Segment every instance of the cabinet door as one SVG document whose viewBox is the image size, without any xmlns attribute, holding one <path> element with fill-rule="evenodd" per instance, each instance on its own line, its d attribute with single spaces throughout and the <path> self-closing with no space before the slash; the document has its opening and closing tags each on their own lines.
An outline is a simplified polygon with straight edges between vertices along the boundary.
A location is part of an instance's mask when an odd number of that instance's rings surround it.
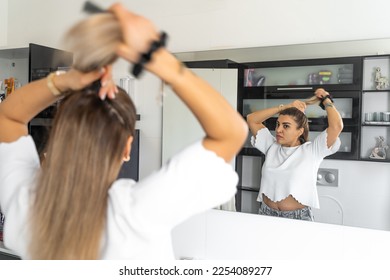
<svg viewBox="0 0 390 280">
<path fill-rule="evenodd" d="M 361 57 L 349 57 L 345 58 L 332 58 L 326 59 L 298 60 L 274 62 L 245 63 L 243 87 L 264 87 L 268 91 L 278 91 L 280 92 L 292 90 L 311 91 L 319 87 L 325 87 L 329 90 L 357 90 L 361 88 L 361 74 L 362 62 Z"/>
<path fill-rule="evenodd" d="M 205 134 L 199 123 L 191 112 L 169 87 L 164 87 L 163 112 L 162 141 L 162 162 L 163 164 L 169 160 L 169 158 L 188 145 L 203 138 Z M 209 83 L 226 98 L 233 108 L 236 108 L 237 104 L 237 69 L 193 69 L 191 70 L 204 79 Z"/>
</svg>

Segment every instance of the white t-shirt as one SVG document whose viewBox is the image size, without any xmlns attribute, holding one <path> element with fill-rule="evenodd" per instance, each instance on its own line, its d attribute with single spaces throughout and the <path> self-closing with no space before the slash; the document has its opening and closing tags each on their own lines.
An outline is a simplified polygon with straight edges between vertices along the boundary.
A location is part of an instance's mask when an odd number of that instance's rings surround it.
<svg viewBox="0 0 390 280">
<path fill-rule="evenodd" d="M 130 179 L 119 179 L 110 187 L 107 214 L 107 224 L 101 243 L 101 259 L 174 259 L 171 241 L 171 230 L 175 226 L 191 216 L 226 202 L 235 194 L 238 177 L 231 165 L 227 163 L 213 152 L 205 149 L 200 140 L 175 156 L 164 166 L 158 171 L 138 183 Z M 39 158 L 31 136 L 25 136 L 12 143 L 0 143 L 0 208 L 5 215 L 4 236 L 4 245 L 24 259 L 29 257 L 27 250 L 29 237 L 28 220 L 32 192 L 36 175 L 40 168 Z"/>
<path fill-rule="evenodd" d="M 333 154 L 338 151 L 341 143 L 339 137 L 331 148 L 327 148 L 327 131 L 325 130 L 315 138 L 313 142 L 307 142 L 301 145 L 294 147 L 283 147 L 277 143 L 275 138 L 266 127 L 258 131 L 256 137 L 252 136 L 251 141 L 253 146 L 265 154 L 266 158 L 263 165 L 260 190 L 257 200 L 262 202 L 262 194 L 264 194 L 273 201 L 277 202 L 287 198 L 290 194 L 301 204 L 315 208 L 319 208 L 319 203 L 316 185 L 317 175 L 318 169 L 324 157 Z"/>
</svg>

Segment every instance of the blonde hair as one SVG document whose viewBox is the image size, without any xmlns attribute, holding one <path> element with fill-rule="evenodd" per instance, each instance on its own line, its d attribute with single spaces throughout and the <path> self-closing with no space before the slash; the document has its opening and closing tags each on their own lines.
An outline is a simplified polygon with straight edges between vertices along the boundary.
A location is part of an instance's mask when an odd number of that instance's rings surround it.
<svg viewBox="0 0 390 280">
<path fill-rule="evenodd" d="M 75 92 L 70 92 L 61 102 L 55 117 L 46 149 L 47 153 L 37 180 L 31 214 L 31 239 L 29 245 L 30 256 L 34 259 L 99 259 L 102 237 L 106 224 L 108 190 L 117 177 L 122 164 L 126 145 L 130 136 L 134 135 L 136 116 L 135 107 L 129 96 L 121 88 L 115 99 L 101 100 L 98 96 L 101 81 L 97 81 L 91 87 Z M 111 14 L 99 14 L 79 23 L 68 32 L 66 38 L 76 59 L 74 67 L 82 71 L 98 69 L 116 60 L 115 50 L 121 39 L 118 22 Z"/>
<path fill-rule="evenodd" d="M 31 254 L 33 259 L 95 259 L 99 257 L 100 244 L 106 217 L 108 193 L 108 189 L 118 176 L 124 154 L 124 149 L 129 136 L 133 136 L 136 117 L 134 106 L 129 96 L 121 89 L 114 100 L 101 101 L 94 89 L 87 93 L 83 91 L 72 93 L 62 102 L 56 115 L 47 148 L 47 155 L 43 163 L 41 173 L 37 183 L 32 213 L 32 231 Z"/>
<path fill-rule="evenodd" d="M 101 13 L 99 14 L 93 15 L 88 18 L 81 21 L 71 28 L 65 35 L 63 41 L 66 49 L 74 54 L 74 62 L 73 67 L 81 71 L 86 72 L 98 69 L 114 62 L 118 57 L 116 53 L 119 43 L 123 41 L 123 37 L 121 28 L 119 22 L 112 13 Z"/>
<path fill-rule="evenodd" d="M 321 100 L 315 95 L 303 101 L 303 103 L 304 101 L 306 105 L 318 105 Z"/>
</svg>

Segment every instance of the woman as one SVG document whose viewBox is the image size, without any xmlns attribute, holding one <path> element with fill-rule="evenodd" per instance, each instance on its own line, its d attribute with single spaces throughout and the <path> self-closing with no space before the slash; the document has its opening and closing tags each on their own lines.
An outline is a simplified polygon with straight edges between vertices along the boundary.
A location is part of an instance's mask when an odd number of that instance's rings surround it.
<svg viewBox="0 0 390 280">
<path fill-rule="evenodd" d="M 328 92 L 320 88 L 315 91 L 315 97 L 305 102 L 297 100 L 289 104 L 257 111 L 248 115 L 247 120 L 252 136 L 252 145 L 266 155 L 262 171 L 261 187 L 257 200 L 261 202 L 259 212 L 260 214 L 313 221 L 311 208 L 319 208 L 318 194 L 316 188 L 316 179 L 319 166 L 323 158 L 337 152 L 340 146 L 340 141 L 338 137 L 343 128 L 343 122 Z M 312 142 L 308 142 L 308 135 L 309 131 L 308 120 L 304 113 L 307 104 L 312 104 L 314 100 L 320 101 L 327 113 L 328 123 L 328 128 L 315 138 Z M 275 114 L 279 114 L 275 128 L 276 137 L 272 136 L 269 130 L 262 123 Z"/>
<path fill-rule="evenodd" d="M 75 26 L 67 36 L 67 41 L 76 46 L 73 50 L 76 58 L 74 68 L 65 73 L 51 74 L 46 78 L 31 83 L 19 89 L 7 98 L 0 107 L 0 206 L 6 217 L 4 233 L 4 245 L 23 258 L 44 259 L 173 259 L 170 232 L 173 227 L 190 216 L 228 201 L 235 193 L 238 177 L 229 163 L 242 146 L 247 134 L 247 125 L 240 115 L 210 86 L 187 69 L 160 44 L 155 44 L 162 38 L 150 21 L 126 10 L 120 4 L 112 5 L 111 12 L 95 15 Z M 129 179 L 116 180 L 121 164 L 129 158 L 135 123 L 135 110 L 132 102 L 123 90 L 118 90 L 112 81 L 110 64 L 119 56 L 134 64 L 139 63 L 141 54 L 150 52 L 150 60 L 145 60 L 140 65 L 170 85 L 198 119 L 206 134 L 204 139 L 192 145 L 171 159 L 168 164 L 155 173 L 137 183 Z M 45 156 L 41 169 L 35 146 L 27 131 L 27 123 L 39 112 L 63 96 L 64 97 L 56 114 Z"/>
</svg>

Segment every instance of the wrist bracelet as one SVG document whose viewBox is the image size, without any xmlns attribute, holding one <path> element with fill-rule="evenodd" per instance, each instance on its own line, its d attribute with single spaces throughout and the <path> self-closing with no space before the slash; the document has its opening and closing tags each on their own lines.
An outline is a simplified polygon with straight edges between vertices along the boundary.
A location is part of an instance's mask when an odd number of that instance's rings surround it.
<svg viewBox="0 0 390 280">
<path fill-rule="evenodd" d="M 334 102 L 331 95 L 327 95 L 323 97 L 320 102 L 319 105 L 324 111 L 325 109 L 325 107 L 323 103 L 326 99 L 329 99 L 333 104 Z"/>
<path fill-rule="evenodd" d="M 283 109 L 284 105 L 282 104 L 281 103 L 278 107 L 278 111 L 279 109 L 278 113 L 280 113 Z"/>
<path fill-rule="evenodd" d="M 325 105 L 324 106 L 325 109 L 329 107 L 333 107 L 334 109 L 334 107 L 333 103 L 329 103 Z"/>
<path fill-rule="evenodd" d="M 52 94 L 57 97 L 61 95 L 62 93 L 55 85 L 53 81 L 54 77 L 66 73 L 63 71 L 58 71 L 50 73 L 47 77 L 47 86 Z"/>
<path fill-rule="evenodd" d="M 167 38 L 168 36 L 166 32 L 161 32 L 159 41 L 153 41 L 148 52 L 142 54 L 140 59 L 137 63 L 133 65 L 132 74 L 136 79 L 142 72 L 145 64 L 149 62 L 151 60 L 153 53 L 157 50 L 162 47 L 165 47 Z"/>
</svg>

